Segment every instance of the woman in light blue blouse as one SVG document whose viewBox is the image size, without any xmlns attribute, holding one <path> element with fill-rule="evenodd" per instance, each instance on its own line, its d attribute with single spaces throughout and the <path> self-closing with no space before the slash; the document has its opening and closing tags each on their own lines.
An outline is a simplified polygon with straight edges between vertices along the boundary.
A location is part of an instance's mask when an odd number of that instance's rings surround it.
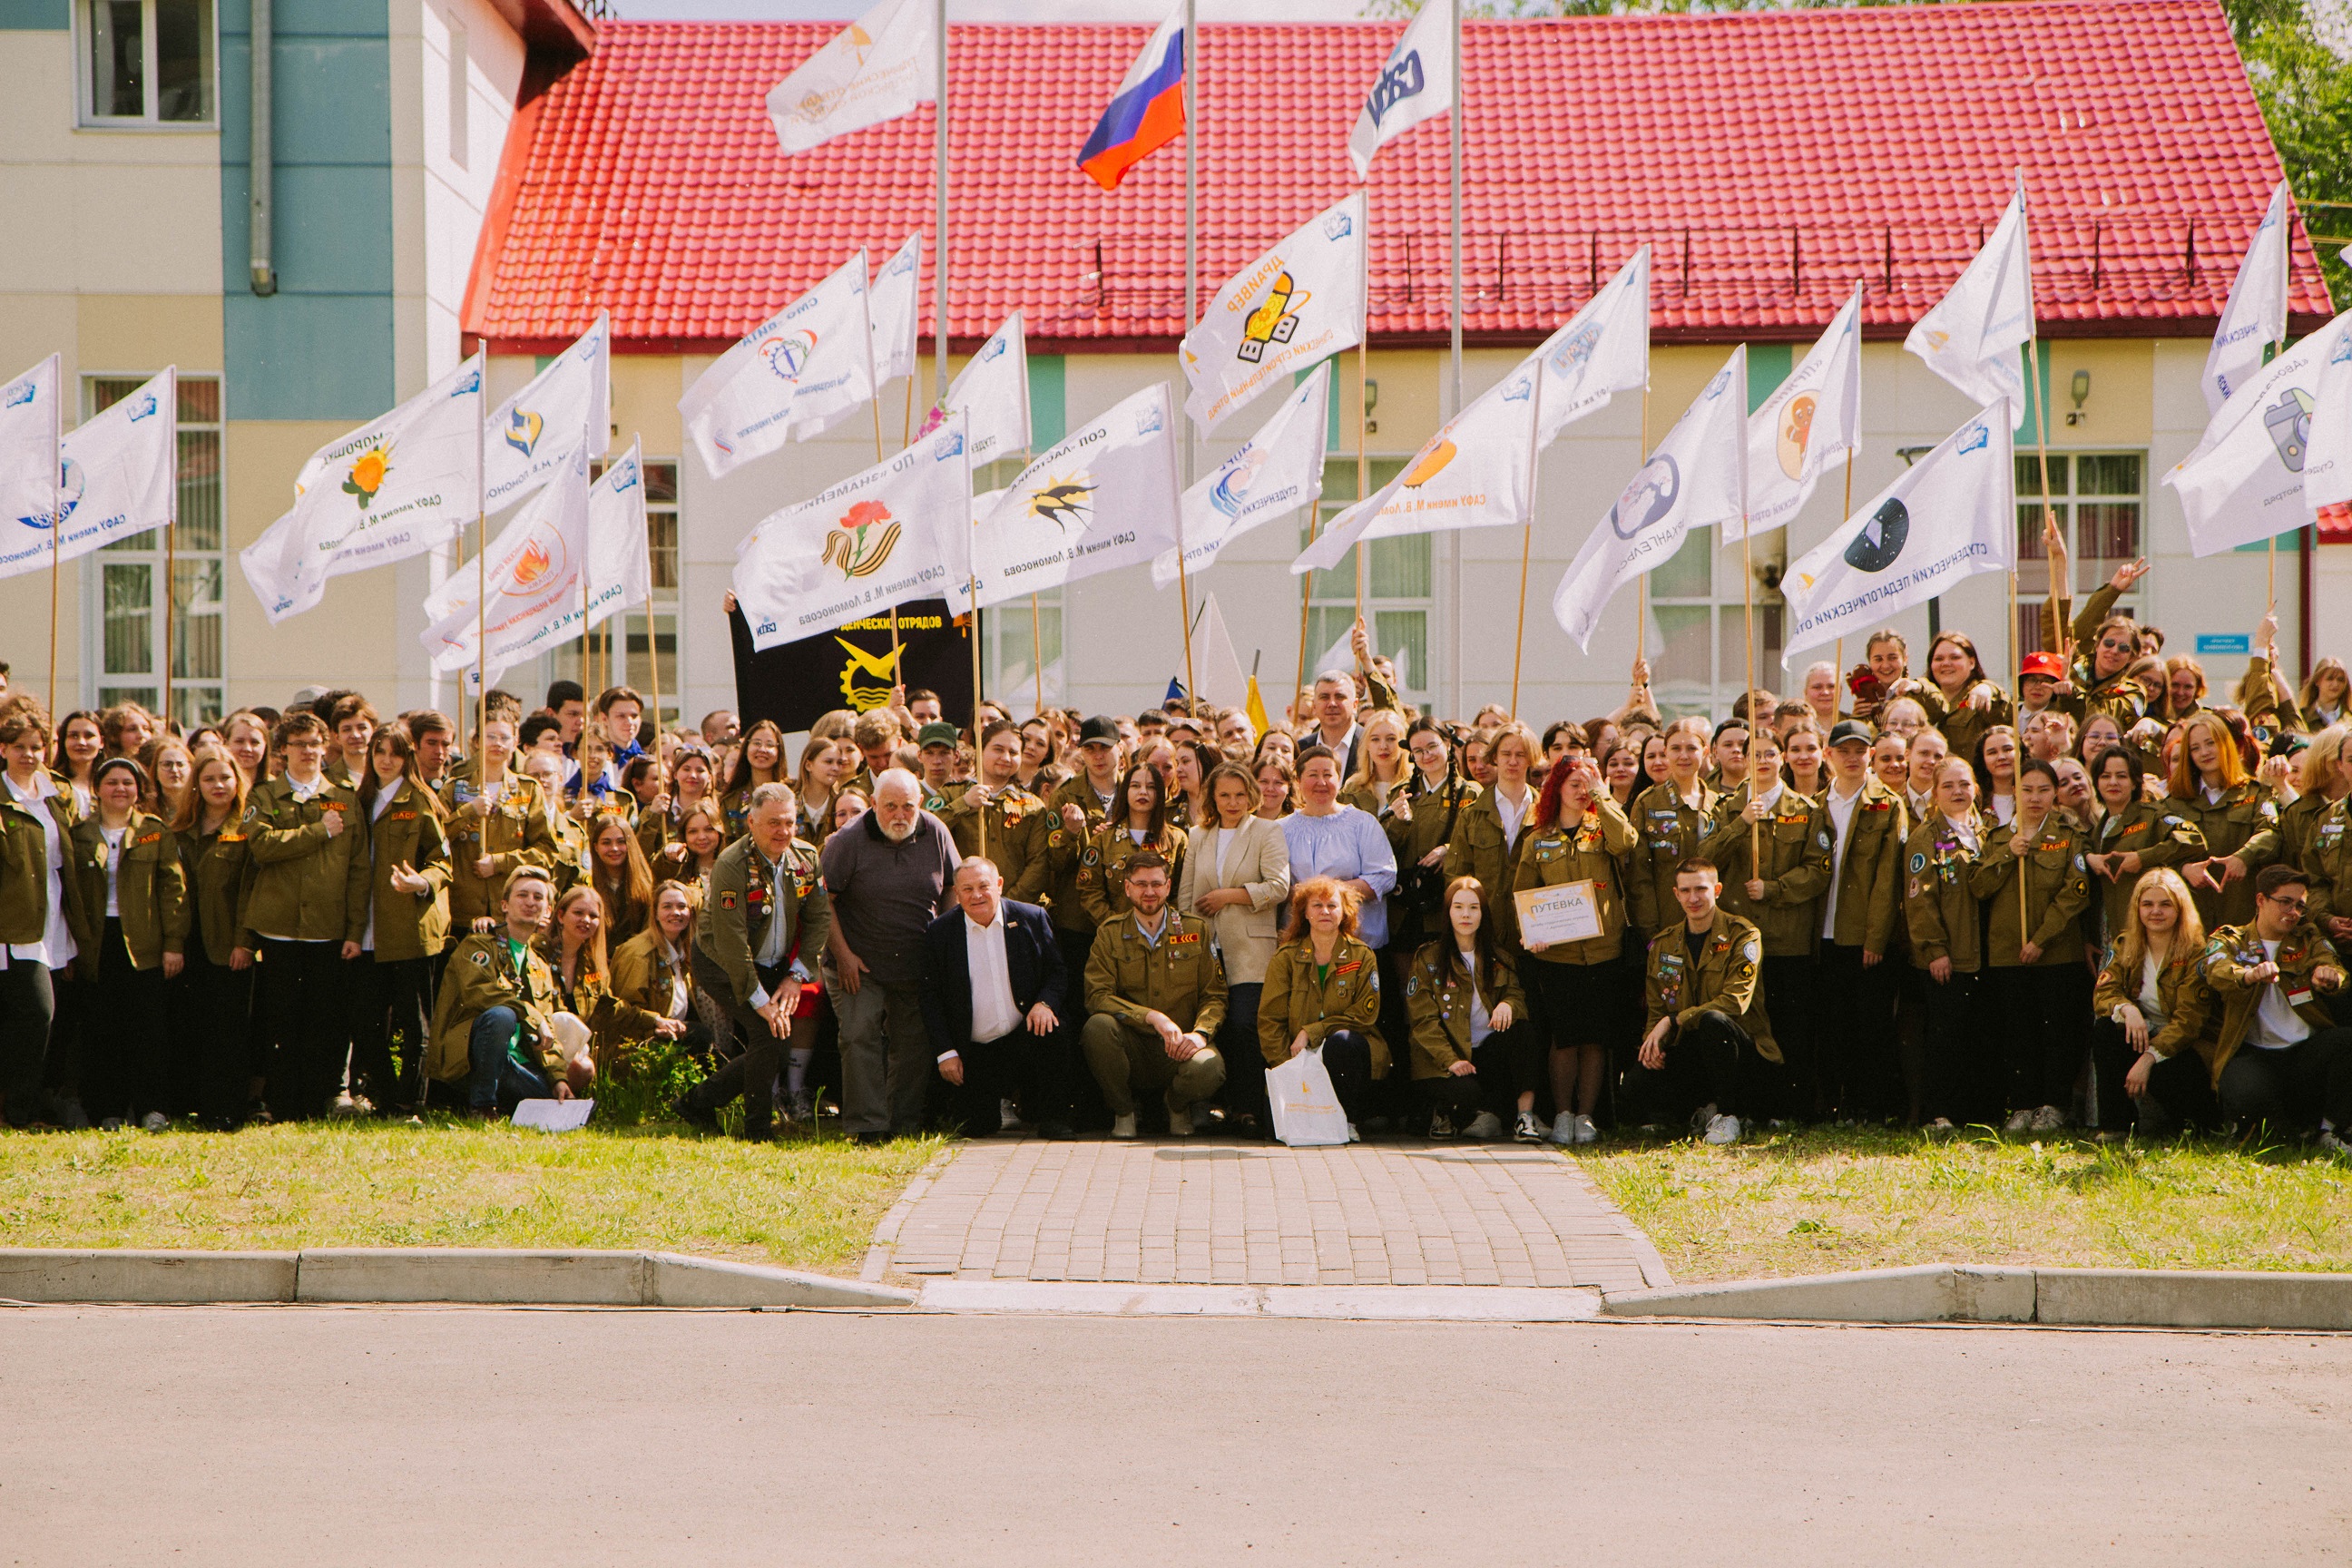
<svg viewBox="0 0 2352 1568">
<path fill-rule="evenodd" d="M 1393 851 L 1383 828 L 1372 815 L 1339 802 L 1341 781 L 1339 758 L 1327 747 L 1308 746 L 1298 753 L 1297 791 L 1299 807 L 1280 823 L 1288 846 L 1294 887 L 1316 877 L 1328 877 L 1352 886 L 1360 900 L 1359 939 L 1379 952 L 1388 939 L 1386 899 L 1397 883 L 1397 869 Z"/>
</svg>

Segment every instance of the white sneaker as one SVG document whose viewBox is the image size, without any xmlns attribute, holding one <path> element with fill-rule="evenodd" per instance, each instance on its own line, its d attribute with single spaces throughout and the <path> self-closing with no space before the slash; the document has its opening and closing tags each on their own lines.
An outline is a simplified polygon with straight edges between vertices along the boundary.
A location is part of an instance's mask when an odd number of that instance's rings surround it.
<svg viewBox="0 0 2352 1568">
<path fill-rule="evenodd" d="M 1523 1110 L 1518 1112 L 1516 1118 L 1513 1136 L 1516 1142 L 1527 1143 L 1539 1143 L 1545 1141 L 1546 1135 L 1542 1125 L 1531 1110 Z"/>
<path fill-rule="evenodd" d="M 1175 1137 L 1190 1137 L 1194 1131 L 1193 1115 L 1191 1107 L 1181 1108 L 1170 1108 L 1168 1114 L 1170 1135 Z"/>
<path fill-rule="evenodd" d="M 169 1123 L 164 1114 L 160 1111 L 151 1111 L 142 1119 L 142 1126 L 145 1131 L 152 1133 L 161 1133 L 168 1131 Z"/>
<path fill-rule="evenodd" d="M 1556 1144 L 1565 1146 L 1574 1142 L 1577 1119 L 1571 1112 L 1562 1111 L 1555 1117 L 1549 1141 Z"/>
<path fill-rule="evenodd" d="M 1137 1137 L 1137 1119 L 1133 1113 L 1116 1116 L 1111 1132 L 1112 1139 L 1131 1140 Z"/>
<path fill-rule="evenodd" d="M 2004 1124 L 2004 1131 L 2013 1133 L 2031 1131 L 2035 1113 L 2029 1110 L 2019 1110 L 2011 1114 Z"/>
<path fill-rule="evenodd" d="M 1351 1144 L 1361 1142 L 1361 1135 L 1355 1122 L 1349 1121 L 1348 1125 L 1348 1142 Z"/>
<path fill-rule="evenodd" d="M 2333 1127 L 2323 1127 L 2318 1134 L 2317 1144 L 2321 1151 L 2339 1158 L 2352 1158 L 2352 1142 L 2348 1142 Z"/>
<path fill-rule="evenodd" d="M 338 1094 L 330 1104 L 329 1112 L 333 1118 L 346 1119 L 357 1116 L 361 1113 L 354 1097 L 346 1091 Z"/>
<path fill-rule="evenodd" d="M 2031 1123 L 2031 1130 L 2036 1132 L 2051 1132 L 2063 1131 L 2067 1124 L 2065 1113 L 2055 1105 L 2043 1105 L 2033 1113 Z"/>
<path fill-rule="evenodd" d="M 1924 1130 L 1931 1139 L 1939 1139 L 1948 1138 L 1955 1134 L 1958 1130 L 1956 1126 L 1948 1118 L 1937 1117 Z"/>
<path fill-rule="evenodd" d="M 1013 1131 L 1022 1124 L 1014 1100 L 1008 1099 L 1000 1099 L 1000 1131 Z"/>
<path fill-rule="evenodd" d="M 1499 1118 L 1491 1112 L 1482 1110 L 1465 1130 L 1465 1136 L 1474 1140 L 1494 1140 L 1503 1137 L 1503 1127 Z"/>
<path fill-rule="evenodd" d="M 1740 1139 L 1742 1130 L 1738 1118 L 1729 1114 L 1718 1114 L 1710 1119 L 1704 1135 L 1704 1142 L 1712 1145 L 1727 1145 L 1735 1143 Z"/>
<path fill-rule="evenodd" d="M 1590 1115 L 1580 1114 L 1574 1118 L 1573 1141 L 1576 1144 L 1586 1145 L 1596 1143 L 1598 1140 L 1597 1128 Z"/>
</svg>

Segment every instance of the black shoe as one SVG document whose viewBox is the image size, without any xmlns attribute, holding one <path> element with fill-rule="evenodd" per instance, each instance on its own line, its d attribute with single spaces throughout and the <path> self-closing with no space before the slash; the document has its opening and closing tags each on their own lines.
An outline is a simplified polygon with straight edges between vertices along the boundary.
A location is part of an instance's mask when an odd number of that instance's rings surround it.
<svg viewBox="0 0 2352 1568">
<path fill-rule="evenodd" d="M 1077 1136 L 1070 1124 L 1065 1121 L 1050 1121 L 1040 1122 L 1037 1127 L 1038 1136 L 1048 1141 L 1072 1141 Z"/>
<path fill-rule="evenodd" d="M 715 1110 L 698 1104 L 690 1093 L 674 1100 L 668 1108 L 674 1118 L 707 1131 L 719 1131 L 719 1119 Z"/>
<path fill-rule="evenodd" d="M 770 1143 L 777 1141 L 778 1135 L 773 1123 L 752 1124 L 747 1121 L 739 1135 L 740 1141 L 755 1143 Z"/>
<path fill-rule="evenodd" d="M 889 1142 L 892 1135 L 887 1131 L 869 1131 L 855 1133 L 855 1142 L 861 1146 L 879 1146 Z"/>
</svg>

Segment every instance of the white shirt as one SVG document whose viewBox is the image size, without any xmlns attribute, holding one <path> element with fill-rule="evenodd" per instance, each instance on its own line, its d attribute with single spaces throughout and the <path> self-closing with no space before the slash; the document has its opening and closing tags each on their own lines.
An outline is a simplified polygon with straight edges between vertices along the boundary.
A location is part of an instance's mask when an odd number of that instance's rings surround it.
<svg viewBox="0 0 2352 1568">
<path fill-rule="evenodd" d="M 671 995 L 666 1016 L 681 1020 L 687 1016 L 690 997 L 690 988 L 687 976 L 687 960 L 682 952 L 663 937 L 660 941 L 660 948 L 666 962 L 672 967 Z"/>
<path fill-rule="evenodd" d="M 109 919 L 120 918 L 119 897 L 119 878 L 123 843 L 127 834 L 127 824 L 124 827 L 110 828 L 100 826 L 100 832 L 108 848 L 107 871 L 107 888 L 105 915 Z"/>
<path fill-rule="evenodd" d="M 1475 954 L 1470 952 L 1464 952 L 1461 955 L 1471 994 L 1470 1039 L 1474 1047 L 1482 1043 L 1494 1033 L 1490 1015 L 1479 991 L 1476 981 Z"/>
<path fill-rule="evenodd" d="M 1843 867 L 1851 843 L 1851 828 L 1860 798 L 1868 786 L 1866 779 L 1852 795 L 1842 795 L 1834 780 L 1826 793 L 1825 803 L 1833 825 L 1834 854 L 1831 886 L 1823 903 L 1822 936 L 1834 941 L 1836 914 Z"/>
<path fill-rule="evenodd" d="M 1996 824 L 2000 826 L 2010 826 L 2015 819 L 2015 798 L 2013 795 L 1992 794 L 1989 798 L 1990 809 Z"/>
<path fill-rule="evenodd" d="M 1758 798 L 1768 811 L 1774 809 L 1786 791 L 1785 783 L 1776 783 L 1771 789 Z"/>
<path fill-rule="evenodd" d="M 1974 818 L 1954 818 L 1947 815 L 1945 820 L 1950 830 L 1971 853 L 1977 852 L 1980 847 Z"/>
<path fill-rule="evenodd" d="M 2159 1028 L 2168 1021 L 2168 1016 L 2162 1006 L 2159 982 L 2162 968 L 2152 951 L 2144 955 L 2137 1005 L 2151 1033 Z"/>
<path fill-rule="evenodd" d="M 384 786 L 379 790 L 371 808 L 370 818 L 372 824 L 381 821 L 398 795 L 401 787 L 395 783 Z M 375 920 L 374 899 L 370 897 L 368 923 L 361 943 L 363 952 L 373 953 Z"/>
<path fill-rule="evenodd" d="M 39 963 L 55 971 L 66 968 L 79 953 L 67 920 L 62 886 L 62 873 L 65 863 L 65 839 L 53 815 L 40 803 L 62 792 L 47 773 L 36 772 L 30 790 L 19 789 L 12 779 L 0 773 L 13 799 L 33 813 L 43 826 L 47 845 L 47 882 L 46 900 L 47 917 L 41 941 L 10 945 L 0 958 L 0 969 L 11 959 Z"/>
<path fill-rule="evenodd" d="M 967 969 L 971 998 L 970 1038 L 977 1043 L 995 1040 L 1014 1032 L 1020 1026 L 1020 1016 L 1011 985 L 1005 942 L 1005 921 L 1001 902 L 995 918 L 986 925 L 976 924 L 965 914 Z"/>
<path fill-rule="evenodd" d="M 770 892 L 770 921 L 768 931 L 755 958 L 755 965 L 772 968 L 782 963 L 786 949 L 786 922 L 782 913 L 784 904 L 788 856 L 779 858 L 774 866 Z M 765 985 L 757 980 L 756 972 L 751 1004 L 756 1010 L 770 1005 L 771 994 Z"/>
<path fill-rule="evenodd" d="M 1528 789 L 1516 804 L 1511 800 L 1498 783 L 1493 794 L 1496 808 L 1504 826 L 1507 845 L 1516 843 L 1526 817 L 1533 803 L 1534 792 Z"/>
<path fill-rule="evenodd" d="M 1240 837 L 1240 832 L 1218 827 L 1210 830 L 1215 839 L 1214 863 L 1216 881 L 1221 884 L 1224 882 L 1227 863 L 1231 850 Z"/>
<path fill-rule="evenodd" d="M 2284 1048 L 2300 1043 L 2310 1037 L 2311 1027 L 2289 1005 L 2281 984 L 2274 981 L 2263 988 L 2246 1041 L 2249 1046 L 2267 1049 Z M 2281 943 L 2273 940 L 2261 942 L 2267 960 L 2275 963 Z"/>
</svg>

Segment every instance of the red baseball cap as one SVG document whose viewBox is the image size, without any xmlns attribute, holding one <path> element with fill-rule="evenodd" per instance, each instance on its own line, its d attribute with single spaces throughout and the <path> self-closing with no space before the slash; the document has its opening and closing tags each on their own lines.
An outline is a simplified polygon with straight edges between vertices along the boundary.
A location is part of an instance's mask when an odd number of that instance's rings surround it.
<svg viewBox="0 0 2352 1568">
<path fill-rule="evenodd" d="M 2066 679 L 2065 662 L 2056 654 L 2046 652 L 2028 653 L 2021 658 L 2020 670 L 2021 679 L 2039 676 L 2055 680 Z"/>
</svg>

